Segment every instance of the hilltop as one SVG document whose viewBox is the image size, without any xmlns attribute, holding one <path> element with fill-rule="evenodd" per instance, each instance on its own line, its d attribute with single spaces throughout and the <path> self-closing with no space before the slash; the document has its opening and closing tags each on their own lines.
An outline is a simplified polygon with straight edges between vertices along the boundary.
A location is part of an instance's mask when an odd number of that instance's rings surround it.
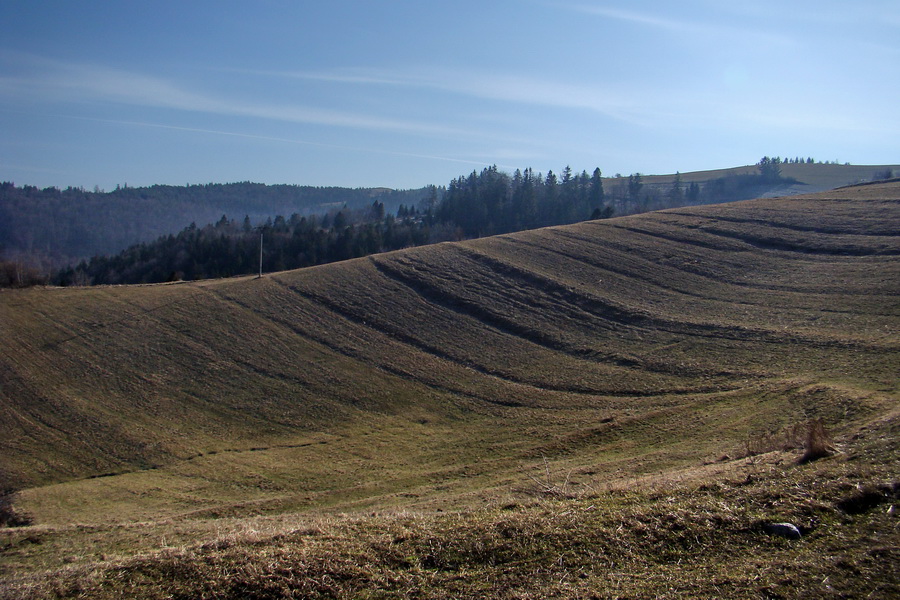
<svg viewBox="0 0 900 600">
<path fill-rule="evenodd" d="M 6 342 L 0 350 L 0 454 L 3 468 L 24 490 L 19 500 L 36 524 L 7 534 L 0 569 L 24 596 L 58 588 L 62 597 L 89 595 L 276 597 L 292 588 L 314 597 L 352 597 L 374 586 L 409 596 L 535 595 L 545 589 L 561 595 L 667 595 L 688 584 L 694 595 L 747 597 L 736 589 L 791 598 L 821 592 L 826 573 L 839 593 L 896 591 L 894 517 L 883 510 L 896 493 L 900 262 L 900 183 L 890 182 L 806 195 L 676 209 L 417 248 L 267 276 L 161 285 L 3 291 L 0 302 Z M 839 455 L 798 466 L 799 449 L 782 450 L 782 432 L 804 427 L 812 418 L 824 421 Z M 791 519 L 803 527 L 803 546 L 765 536 L 766 521 Z M 871 491 L 872 506 L 854 512 L 853 486 Z M 757 557 L 753 573 L 741 566 L 747 554 Z M 828 553 L 847 567 L 816 559 Z M 222 568 L 236 576 L 217 580 Z"/>
</svg>

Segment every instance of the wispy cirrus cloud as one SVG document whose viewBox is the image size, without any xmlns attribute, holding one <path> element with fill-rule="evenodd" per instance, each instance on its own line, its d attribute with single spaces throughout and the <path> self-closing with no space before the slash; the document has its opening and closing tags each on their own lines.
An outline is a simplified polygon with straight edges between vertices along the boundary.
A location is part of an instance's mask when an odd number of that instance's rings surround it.
<svg viewBox="0 0 900 600">
<path fill-rule="evenodd" d="M 622 85 L 574 83 L 519 75 L 431 68 L 398 70 L 370 69 L 345 70 L 329 73 L 294 73 L 286 76 L 330 81 L 363 86 L 384 85 L 422 88 L 505 103 L 539 105 L 544 107 L 589 111 L 632 125 L 671 128 L 683 124 L 687 127 L 734 126 L 735 122 L 802 131 L 822 128 L 824 123 L 836 131 L 867 129 L 866 120 L 845 115 L 838 104 L 817 102 L 799 89 L 794 101 L 771 106 L 760 93 L 748 91 L 723 96 L 721 91 L 710 92 L 710 88 L 670 90 L 667 94 L 655 93 L 651 81 L 648 88 L 634 81 Z"/>
<path fill-rule="evenodd" d="M 248 117 L 296 123 L 397 132 L 417 135 L 472 136 L 477 134 L 436 123 L 392 118 L 363 113 L 330 109 L 293 102 L 280 104 L 239 100 L 218 95 L 194 91 L 178 83 L 161 78 L 99 65 L 67 62 L 30 55 L 7 52 L 0 54 L 0 64 L 14 65 L 16 73 L 0 75 L 0 98 L 15 99 L 37 102 L 69 103 L 74 102 L 101 102 L 243 117 Z"/>
<path fill-rule="evenodd" d="M 462 164 L 485 165 L 485 160 L 474 160 L 442 155 L 397 151 L 378 147 L 328 143 L 294 138 L 254 134 L 216 129 L 178 126 L 153 122 L 66 115 L 52 115 L 56 117 L 125 126 L 188 132 L 282 143 L 287 144 L 344 150 L 363 153 L 401 156 Z"/>
<path fill-rule="evenodd" d="M 41 101 L 69 102 L 76 101 L 101 101 L 173 108 L 200 110 L 222 110 L 222 102 L 190 92 L 162 79 L 97 65 L 66 62 L 33 55 L 4 52 L 0 54 L 0 64 L 5 65 L 7 71 L 17 71 L 0 76 L 0 95 L 9 98 L 15 97 Z"/>
<path fill-rule="evenodd" d="M 256 74 L 321 82 L 366 86 L 390 86 L 424 90 L 504 103 L 541 106 L 554 108 L 592 111 L 614 119 L 638 124 L 647 122 L 647 93 L 631 90 L 616 89 L 613 85 L 574 84 L 566 81 L 539 78 L 508 73 L 488 72 L 470 68 L 464 69 L 430 67 L 422 68 L 378 69 L 344 69 L 328 72 L 304 71 L 287 72 L 257 71 Z"/>
<path fill-rule="evenodd" d="M 761 43 L 794 46 L 796 42 L 792 35 L 780 33 L 772 29 L 760 29 L 742 22 L 740 15 L 732 13 L 728 18 L 731 7 L 727 5 L 721 6 L 717 4 L 709 6 L 705 9 L 705 13 L 716 12 L 719 18 L 713 19 L 698 18 L 692 19 L 674 17 L 657 10 L 648 9 L 640 10 L 621 8 L 604 4 L 584 4 L 564 3 L 560 5 L 563 9 L 589 16 L 629 23 L 675 34 L 694 36 L 703 39 L 713 37 L 731 42 L 738 39 L 752 39 Z"/>
<path fill-rule="evenodd" d="M 640 12 L 605 6 L 577 4 L 564 6 L 570 10 L 584 14 L 624 21 L 646 26 L 678 32 L 701 32 L 707 29 L 701 24 L 684 21 L 645 12 Z"/>
</svg>

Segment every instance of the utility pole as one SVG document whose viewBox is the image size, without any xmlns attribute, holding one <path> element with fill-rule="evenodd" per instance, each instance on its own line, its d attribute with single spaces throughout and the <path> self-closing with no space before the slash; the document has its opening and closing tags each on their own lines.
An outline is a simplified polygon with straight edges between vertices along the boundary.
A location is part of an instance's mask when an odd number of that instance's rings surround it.
<svg viewBox="0 0 900 600">
<path fill-rule="evenodd" d="M 258 278 L 262 278 L 263 255 L 263 232 L 264 231 L 260 230 L 260 243 L 259 266 L 259 273 Z"/>
</svg>

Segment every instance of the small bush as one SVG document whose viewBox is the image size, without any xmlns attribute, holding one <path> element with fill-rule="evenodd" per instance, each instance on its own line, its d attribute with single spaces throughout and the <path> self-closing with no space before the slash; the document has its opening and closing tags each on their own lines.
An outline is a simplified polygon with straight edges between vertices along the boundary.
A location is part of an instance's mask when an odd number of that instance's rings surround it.
<svg viewBox="0 0 900 600">
<path fill-rule="evenodd" d="M 834 454 L 834 449 L 822 419 L 817 419 L 804 423 L 798 423 L 773 433 L 757 435 L 749 438 L 744 442 L 744 456 L 749 457 L 775 451 L 788 451 L 803 448 L 804 452 L 800 460 L 803 463 Z"/>
<path fill-rule="evenodd" d="M 823 419 L 818 419 L 809 422 L 804 447 L 805 451 L 800 460 L 803 463 L 829 456 L 835 451 L 825 427 Z"/>
</svg>

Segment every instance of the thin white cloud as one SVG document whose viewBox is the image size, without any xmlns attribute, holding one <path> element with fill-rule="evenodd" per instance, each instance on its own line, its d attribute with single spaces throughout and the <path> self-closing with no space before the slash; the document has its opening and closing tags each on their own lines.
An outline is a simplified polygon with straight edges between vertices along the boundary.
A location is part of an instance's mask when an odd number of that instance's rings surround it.
<svg viewBox="0 0 900 600">
<path fill-rule="evenodd" d="M 735 16 L 725 18 L 728 7 L 717 3 L 709 7 L 704 13 L 718 17 L 713 19 L 686 20 L 665 15 L 658 10 L 645 10 L 641 11 L 594 4 L 563 4 L 562 8 L 585 15 L 626 22 L 685 36 L 692 36 L 702 39 L 713 37 L 731 42 L 737 39 L 752 39 L 760 43 L 793 46 L 797 43 L 791 35 L 779 33 L 773 30 L 762 30 L 743 23 Z M 681 5 L 671 4 L 673 7 Z"/>
<path fill-rule="evenodd" d="M 234 137 L 299 145 L 337 149 L 365 153 L 401 156 L 456 163 L 480 165 L 484 165 L 485 161 L 472 160 L 438 155 L 397 151 L 380 148 L 325 143 L 298 139 L 236 132 L 212 129 L 177 126 L 150 122 L 112 119 L 107 119 L 66 115 L 56 115 L 63 118 L 67 118 L 119 125 L 160 129 Z"/>
<path fill-rule="evenodd" d="M 487 74 L 462 81 L 454 89 L 459 92 L 496 100 L 539 105 L 560 108 L 586 110 L 619 120 L 635 124 L 646 124 L 651 111 L 646 102 L 647 96 L 634 88 L 617 90 L 611 85 L 593 85 L 577 84 L 512 75 L 498 77 Z"/>
<path fill-rule="evenodd" d="M 586 5 L 569 5 L 569 9 L 580 13 L 620 20 L 647 26 L 679 32 L 694 32 L 703 31 L 703 27 L 697 24 L 654 15 L 604 6 Z"/>
<path fill-rule="evenodd" d="M 104 102 L 234 116 L 259 118 L 296 123 L 387 131 L 429 136 L 472 137 L 478 134 L 433 123 L 396 119 L 296 104 L 249 103 L 192 91 L 164 79 L 96 65 L 72 63 L 18 54 L 13 57 L 19 67 L 25 66 L 24 73 L 0 77 L 0 97 L 56 102 Z M 10 53 L 0 54 L 0 61 L 10 63 Z"/>
<path fill-rule="evenodd" d="M 645 93 L 614 91 L 613 86 L 585 85 L 518 75 L 479 71 L 475 69 L 452 69 L 437 67 L 411 69 L 347 69 L 334 72 L 257 72 L 257 74 L 307 80 L 369 86 L 397 86 L 442 92 L 479 99 L 527 105 L 537 105 L 565 109 L 575 109 L 592 111 L 614 119 L 639 124 L 647 124 Z"/>
<path fill-rule="evenodd" d="M 581 84 L 509 74 L 436 68 L 423 69 L 368 69 L 342 70 L 330 73 L 316 72 L 268 73 L 274 75 L 363 86 L 400 86 L 433 90 L 497 102 L 593 112 L 618 121 L 647 128 L 684 129 L 695 127 L 739 127 L 743 124 L 801 130 L 823 127 L 825 123 L 836 132 L 870 128 L 865 119 L 840 118 L 836 106 L 820 106 L 822 99 L 800 97 L 794 101 L 778 103 L 777 110 L 770 111 L 762 109 L 770 104 L 759 91 L 745 90 L 738 93 L 729 93 L 713 85 L 687 89 L 673 89 L 663 95 L 636 82 L 623 86 Z"/>
<path fill-rule="evenodd" d="M 333 83 L 362 84 L 368 84 L 394 86 L 404 86 L 415 84 L 404 77 L 372 73 L 367 74 L 361 73 L 355 73 L 351 71 L 327 73 L 311 71 L 296 71 L 292 72 L 278 71 L 252 71 L 231 69 L 231 71 L 297 79 Z"/>
<path fill-rule="evenodd" d="M 100 101 L 197 110 L 212 110 L 221 109 L 221 103 L 209 98 L 183 90 L 161 79 L 95 65 L 71 63 L 30 55 L 2 53 L 0 60 L 23 72 L 17 75 L 3 77 L 3 96 L 27 97 L 33 100 L 68 101 Z"/>
</svg>

